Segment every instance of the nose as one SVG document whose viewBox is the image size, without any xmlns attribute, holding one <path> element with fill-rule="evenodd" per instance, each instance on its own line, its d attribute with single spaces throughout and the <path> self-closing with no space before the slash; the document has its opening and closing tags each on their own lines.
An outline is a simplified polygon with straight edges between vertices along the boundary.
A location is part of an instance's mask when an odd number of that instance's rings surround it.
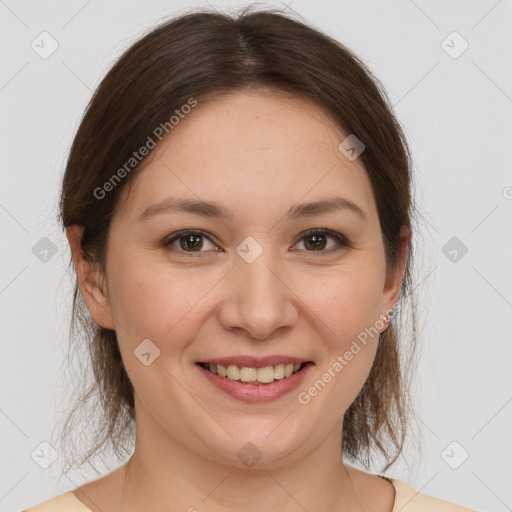
<svg viewBox="0 0 512 512">
<path fill-rule="evenodd" d="M 270 251 L 265 251 L 254 261 L 250 264 L 239 257 L 235 258 L 234 266 L 228 274 L 224 283 L 225 289 L 224 297 L 219 310 L 219 321 L 225 330 L 237 330 L 242 329 L 248 332 L 252 338 L 260 340 L 266 339 L 279 329 L 293 326 L 298 320 L 297 300 L 285 271 L 278 263 L 276 259 L 271 257 Z"/>
</svg>

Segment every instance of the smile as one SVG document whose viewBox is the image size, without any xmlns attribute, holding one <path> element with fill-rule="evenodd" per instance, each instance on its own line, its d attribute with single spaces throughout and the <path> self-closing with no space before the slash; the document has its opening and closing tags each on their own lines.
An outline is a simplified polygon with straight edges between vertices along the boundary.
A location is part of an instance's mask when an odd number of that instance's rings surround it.
<svg viewBox="0 0 512 512">
<path fill-rule="evenodd" d="M 295 363 L 270 365 L 260 368 L 241 366 L 233 364 L 228 365 L 200 363 L 204 368 L 221 377 L 254 385 L 264 384 L 268 384 L 281 379 L 286 378 L 300 370 L 305 363 Z"/>
<path fill-rule="evenodd" d="M 251 403 L 272 401 L 282 397 L 298 387 L 310 369 L 316 365 L 310 362 L 269 365 L 262 367 L 242 367 L 232 364 L 217 364 L 199 363 L 195 365 L 205 378 L 209 385 L 213 384 L 218 389 L 238 400 Z"/>
</svg>

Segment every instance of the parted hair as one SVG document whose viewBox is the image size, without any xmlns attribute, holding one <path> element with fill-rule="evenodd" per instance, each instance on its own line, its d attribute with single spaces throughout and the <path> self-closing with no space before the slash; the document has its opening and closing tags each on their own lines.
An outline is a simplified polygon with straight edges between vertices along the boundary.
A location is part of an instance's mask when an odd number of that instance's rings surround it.
<svg viewBox="0 0 512 512">
<path fill-rule="evenodd" d="M 349 458 L 369 468 L 375 453 L 384 456 L 386 470 L 395 462 L 402 451 L 412 412 L 409 388 L 417 338 L 415 297 L 412 293 L 413 229 L 415 209 L 412 198 L 412 160 L 406 139 L 381 83 L 355 54 L 341 43 L 294 15 L 275 9 L 258 10 L 251 6 L 233 14 L 209 9 L 193 10 L 164 21 L 129 46 L 105 75 L 89 102 L 72 143 L 63 176 L 59 214 L 62 227 L 82 226 L 81 250 L 84 257 L 104 268 L 110 221 L 118 205 L 119 194 L 137 172 L 137 165 L 100 200 L 97 192 L 154 133 L 156 127 L 166 124 L 176 110 L 190 101 L 236 91 L 272 90 L 293 93 L 314 102 L 324 110 L 344 133 L 356 135 L 366 148 L 358 158 L 369 178 L 377 207 L 388 270 L 394 270 L 399 260 L 401 226 L 406 226 L 410 233 L 405 271 L 396 311 L 389 326 L 380 336 L 375 359 L 365 384 L 344 415 L 341 451 Z M 74 290 L 70 337 L 70 352 L 82 350 L 75 376 L 77 384 L 73 406 L 67 411 L 61 437 L 65 452 L 72 446 L 68 467 L 90 461 L 110 447 L 119 459 L 125 458 L 133 446 L 135 426 L 134 390 L 122 360 L 115 331 L 101 327 L 90 318 L 76 280 Z M 406 334 L 400 335 L 406 320 L 413 327 Z M 79 430 L 83 435 L 88 428 L 87 438 L 78 443 Z"/>
</svg>

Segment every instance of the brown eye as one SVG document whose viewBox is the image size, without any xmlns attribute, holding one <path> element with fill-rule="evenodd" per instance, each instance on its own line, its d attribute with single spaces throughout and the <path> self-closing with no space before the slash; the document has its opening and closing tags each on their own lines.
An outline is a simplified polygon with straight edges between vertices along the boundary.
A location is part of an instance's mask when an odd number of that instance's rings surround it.
<svg viewBox="0 0 512 512">
<path fill-rule="evenodd" d="M 194 253 L 207 252 L 207 250 L 215 248 L 216 246 L 206 235 L 200 232 L 192 231 L 179 231 L 163 242 L 163 247 L 173 252 L 190 253 Z M 207 241 L 206 248 L 204 251 L 205 245 L 204 240 Z M 207 247 L 209 242 L 211 247 Z"/>
<path fill-rule="evenodd" d="M 323 252 L 328 253 L 339 249 L 339 246 L 350 247 L 348 240 L 341 234 L 327 230 L 320 230 L 311 230 L 303 234 L 303 235 L 299 243 L 303 243 L 304 247 L 307 252 Z M 334 240 L 334 243 L 329 244 L 329 239 Z M 338 249 L 336 247 L 338 244 Z"/>
<path fill-rule="evenodd" d="M 314 234 L 316 235 L 311 235 L 304 238 L 305 242 L 305 246 L 307 249 L 320 250 L 325 248 L 327 244 L 326 236 L 322 234 Z"/>
<path fill-rule="evenodd" d="M 187 250 L 189 248 L 195 251 L 200 251 L 203 244 L 202 239 L 202 235 L 192 234 L 194 235 L 189 235 L 183 236 L 179 238 L 180 246 L 183 250 Z"/>
</svg>

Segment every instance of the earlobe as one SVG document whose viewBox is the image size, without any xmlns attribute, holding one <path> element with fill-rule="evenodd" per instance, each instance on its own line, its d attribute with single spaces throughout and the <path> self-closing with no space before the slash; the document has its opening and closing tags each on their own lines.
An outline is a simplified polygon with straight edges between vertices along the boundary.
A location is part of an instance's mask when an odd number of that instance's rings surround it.
<svg viewBox="0 0 512 512">
<path fill-rule="evenodd" d="M 81 246 L 81 242 L 83 231 L 83 226 L 74 225 L 67 228 L 66 234 L 70 247 L 73 261 L 81 293 L 90 314 L 95 323 L 105 328 L 114 330 L 114 323 L 112 317 L 110 303 L 104 275 L 96 262 L 90 261 L 84 256 Z"/>
</svg>

